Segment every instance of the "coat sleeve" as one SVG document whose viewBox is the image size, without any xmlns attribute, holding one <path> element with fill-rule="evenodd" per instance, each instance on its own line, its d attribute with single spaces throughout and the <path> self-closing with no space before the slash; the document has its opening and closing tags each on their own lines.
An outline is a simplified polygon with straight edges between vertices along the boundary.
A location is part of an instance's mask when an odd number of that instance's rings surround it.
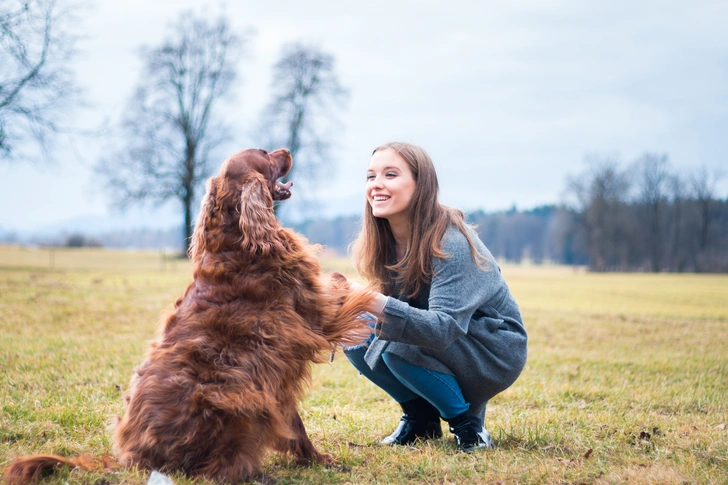
<svg viewBox="0 0 728 485">
<path fill-rule="evenodd" d="M 385 340 L 441 350 L 448 348 L 453 342 L 467 333 L 473 315 L 494 290 L 494 279 L 500 274 L 497 269 L 490 268 L 484 271 L 478 267 L 473 259 L 466 239 L 459 231 L 455 230 L 456 234 L 447 234 L 442 248 L 450 257 L 433 261 L 434 274 L 431 283 L 428 310 L 422 310 L 411 306 L 405 302 L 389 297 L 384 308 L 383 320 L 378 326 L 379 337 Z"/>
</svg>

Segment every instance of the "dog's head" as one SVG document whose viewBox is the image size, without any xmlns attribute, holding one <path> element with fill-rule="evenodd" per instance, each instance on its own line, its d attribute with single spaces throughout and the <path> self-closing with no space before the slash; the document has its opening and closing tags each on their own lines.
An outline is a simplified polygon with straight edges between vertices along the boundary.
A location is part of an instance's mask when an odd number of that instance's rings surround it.
<svg viewBox="0 0 728 485">
<path fill-rule="evenodd" d="M 268 192 L 273 200 L 285 200 L 291 196 L 290 189 L 293 183 L 282 184 L 279 179 L 287 175 L 292 166 L 292 158 L 290 153 L 285 147 L 269 153 L 260 149 L 249 149 L 243 150 L 229 157 L 222 165 L 218 177 L 230 181 L 243 181 L 253 176 L 261 175 L 263 184 L 267 186 Z"/>
<path fill-rule="evenodd" d="M 276 235 L 279 225 L 273 210 L 273 200 L 287 200 L 291 195 L 292 181 L 284 184 L 278 180 L 289 172 L 292 166 L 292 157 L 287 149 L 282 148 L 269 153 L 264 150 L 254 149 L 242 150 L 225 160 L 217 176 L 210 178 L 207 183 L 207 189 L 191 240 L 189 255 L 193 262 L 199 262 L 205 252 L 216 252 L 230 249 L 236 244 L 238 248 L 266 256 L 277 243 Z"/>
</svg>

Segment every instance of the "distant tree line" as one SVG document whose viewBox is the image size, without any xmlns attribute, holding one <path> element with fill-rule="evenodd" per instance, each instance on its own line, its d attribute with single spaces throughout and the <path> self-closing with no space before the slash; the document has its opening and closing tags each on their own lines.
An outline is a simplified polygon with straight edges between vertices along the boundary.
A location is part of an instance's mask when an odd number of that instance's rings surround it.
<svg viewBox="0 0 728 485">
<path fill-rule="evenodd" d="M 687 175 L 671 170 L 667 154 L 645 153 L 623 169 L 616 157 L 587 157 L 585 171 L 568 180 L 567 197 L 573 202 L 564 209 L 554 230 L 565 243 L 562 248 L 573 248 L 593 271 L 629 270 L 634 271 L 669 271 L 728 272 L 728 200 L 720 200 L 717 194 L 717 185 L 722 175 L 719 170 L 709 170 L 705 167 L 695 167 Z"/>
<path fill-rule="evenodd" d="M 661 190 L 656 190 L 651 182 L 662 177 L 645 177 L 645 161 L 622 171 L 613 159 L 589 159 L 585 172 L 569 180 L 567 197 L 573 200 L 569 203 L 546 205 L 527 210 L 519 210 L 515 207 L 505 211 L 487 213 L 481 209 L 467 214 L 468 221 L 475 225 L 480 237 L 499 262 L 578 265 L 598 271 L 728 272 L 728 199 L 723 200 L 714 195 L 718 174 L 700 168 L 685 176 L 670 175 Z M 165 230 L 117 231 L 90 238 L 75 234 L 36 243 L 73 246 L 102 245 L 106 247 L 164 248 L 173 249 L 180 247 L 179 228 Z M 310 242 L 321 244 L 331 251 L 343 255 L 360 228 L 360 216 L 344 216 L 329 220 L 311 220 L 289 226 L 305 235 Z M 15 242 L 13 235 L 0 236 L 0 241 Z M 662 156 L 643 160 L 664 160 Z"/>
</svg>

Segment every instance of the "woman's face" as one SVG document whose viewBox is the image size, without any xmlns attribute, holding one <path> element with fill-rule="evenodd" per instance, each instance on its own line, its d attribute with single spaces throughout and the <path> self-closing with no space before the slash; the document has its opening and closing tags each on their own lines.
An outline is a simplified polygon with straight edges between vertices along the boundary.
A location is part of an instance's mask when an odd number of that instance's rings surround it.
<svg viewBox="0 0 728 485">
<path fill-rule="evenodd" d="M 369 204 L 375 217 L 385 218 L 389 220 L 390 224 L 400 221 L 407 222 L 409 214 L 407 209 L 415 191 L 416 183 L 408 163 L 393 149 L 385 149 L 375 152 L 372 156 L 367 172 L 366 195 Z"/>
</svg>

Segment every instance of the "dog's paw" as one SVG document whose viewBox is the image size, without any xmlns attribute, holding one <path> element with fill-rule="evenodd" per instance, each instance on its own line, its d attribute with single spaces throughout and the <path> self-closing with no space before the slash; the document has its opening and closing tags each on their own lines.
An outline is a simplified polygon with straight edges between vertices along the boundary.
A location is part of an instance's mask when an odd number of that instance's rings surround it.
<svg viewBox="0 0 728 485">
<path fill-rule="evenodd" d="M 252 478 L 255 483 L 259 483 L 263 485 L 274 485 L 280 482 L 274 476 L 263 473 L 261 473 Z"/>
<path fill-rule="evenodd" d="M 337 463 L 333 456 L 329 454 L 325 453 L 318 453 L 318 457 L 315 458 L 316 462 L 327 467 L 331 467 L 337 464 Z"/>
<path fill-rule="evenodd" d="M 319 464 L 328 467 L 334 466 L 336 464 L 336 460 L 330 455 L 326 453 L 321 453 L 317 451 L 313 453 L 304 457 L 297 457 L 296 463 L 300 466 L 309 466 L 313 464 Z"/>
</svg>

